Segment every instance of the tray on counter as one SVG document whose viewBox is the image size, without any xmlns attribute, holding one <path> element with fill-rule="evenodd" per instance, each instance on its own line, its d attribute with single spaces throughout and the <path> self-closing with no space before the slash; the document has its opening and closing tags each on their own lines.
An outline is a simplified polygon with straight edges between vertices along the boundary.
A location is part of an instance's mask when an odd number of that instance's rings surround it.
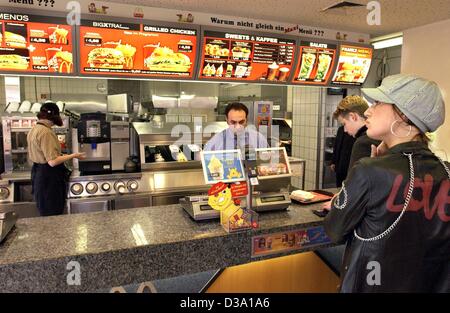
<svg viewBox="0 0 450 313">
<path fill-rule="evenodd" d="M 314 194 L 314 198 L 313 198 L 309 200 L 299 200 L 292 198 L 291 199 L 293 203 L 304 204 L 310 204 L 328 201 L 331 200 L 334 195 L 334 193 L 328 191 L 320 190 L 306 190 L 309 192 L 313 194 Z"/>
</svg>

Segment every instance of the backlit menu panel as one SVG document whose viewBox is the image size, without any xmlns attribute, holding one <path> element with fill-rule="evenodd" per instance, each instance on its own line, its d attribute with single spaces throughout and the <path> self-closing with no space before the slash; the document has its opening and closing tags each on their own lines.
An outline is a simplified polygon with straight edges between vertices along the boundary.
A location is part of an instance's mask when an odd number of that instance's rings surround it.
<svg viewBox="0 0 450 313">
<path fill-rule="evenodd" d="M 11 13 L 0 11 L 0 72 L 4 71 L 7 72 L 11 71 L 23 73 L 41 73 L 50 74 L 54 73 L 65 74 L 69 74 L 73 73 L 73 56 L 72 27 L 66 24 L 66 18 L 58 17 L 52 17 L 36 15 Z"/>
<path fill-rule="evenodd" d="M 338 85 L 359 85 L 363 84 L 367 77 L 370 68 L 372 57 L 373 49 L 368 47 L 362 47 L 346 45 L 341 45 L 340 52 L 337 69 L 333 77 L 332 83 Z"/>
<path fill-rule="evenodd" d="M 202 44 L 202 56 L 199 71 L 199 79 L 208 79 L 246 81 L 253 81 L 281 83 L 286 82 L 290 75 L 294 60 L 296 40 L 267 36 L 214 31 L 205 31 Z"/>
<path fill-rule="evenodd" d="M 302 42 L 299 48 L 299 60 L 292 83 L 299 84 L 305 84 L 326 85 L 328 82 L 334 65 L 336 54 L 337 44 L 321 43 L 308 41 Z"/>
<path fill-rule="evenodd" d="M 194 66 L 196 57 L 197 29 L 169 27 L 151 24 L 135 24 L 115 22 L 83 21 L 80 30 L 80 65 L 82 74 L 129 76 L 162 77 L 172 78 L 192 78 Z"/>
</svg>

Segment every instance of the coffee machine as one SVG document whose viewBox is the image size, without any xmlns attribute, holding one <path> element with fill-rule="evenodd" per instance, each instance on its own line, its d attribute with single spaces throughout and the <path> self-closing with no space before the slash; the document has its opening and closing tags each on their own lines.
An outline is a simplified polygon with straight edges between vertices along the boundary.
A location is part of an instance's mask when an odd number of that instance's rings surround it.
<svg viewBox="0 0 450 313">
<path fill-rule="evenodd" d="M 99 174 L 110 173 L 111 171 L 111 132 L 110 123 L 106 121 L 106 114 L 98 112 L 94 113 L 84 113 L 80 115 L 80 119 L 77 128 L 78 151 L 86 154 L 86 158 L 82 160 L 79 160 L 79 168 L 81 175 Z"/>
</svg>

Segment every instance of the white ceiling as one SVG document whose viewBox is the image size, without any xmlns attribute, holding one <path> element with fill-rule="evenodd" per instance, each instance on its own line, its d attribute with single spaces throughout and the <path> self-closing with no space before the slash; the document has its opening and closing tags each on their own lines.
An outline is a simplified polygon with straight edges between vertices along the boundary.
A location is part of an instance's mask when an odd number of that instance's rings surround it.
<svg viewBox="0 0 450 313">
<path fill-rule="evenodd" d="M 366 33 L 376 36 L 384 35 L 443 20 L 450 19 L 450 0 L 379 0 L 381 7 L 381 26 L 371 26 L 367 24 L 366 19 L 368 11 L 365 6 L 346 9 L 339 9 L 332 13 L 321 12 L 322 9 L 340 1 L 341 0 L 105 0 L 103 1 L 173 9 L 188 11 L 211 13 L 260 19 L 327 28 Z M 370 0 L 348 0 L 366 5 Z"/>
</svg>

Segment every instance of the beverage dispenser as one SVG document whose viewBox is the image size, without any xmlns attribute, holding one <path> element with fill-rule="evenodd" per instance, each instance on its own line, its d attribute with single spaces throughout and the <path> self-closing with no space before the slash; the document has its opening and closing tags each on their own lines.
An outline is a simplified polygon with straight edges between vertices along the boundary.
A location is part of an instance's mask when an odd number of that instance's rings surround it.
<svg viewBox="0 0 450 313">
<path fill-rule="evenodd" d="M 110 123 L 106 121 L 106 114 L 98 112 L 96 113 L 87 113 L 81 114 L 77 129 L 78 151 L 86 153 L 86 158 L 82 160 L 79 160 L 79 169 L 82 175 L 107 173 L 111 172 L 111 144 Z"/>
</svg>

